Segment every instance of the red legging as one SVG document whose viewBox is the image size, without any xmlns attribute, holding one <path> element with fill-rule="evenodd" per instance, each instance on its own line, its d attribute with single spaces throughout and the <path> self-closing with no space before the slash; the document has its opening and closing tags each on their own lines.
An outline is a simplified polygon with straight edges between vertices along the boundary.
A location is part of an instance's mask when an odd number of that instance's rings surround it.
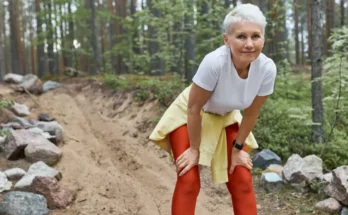
<svg viewBox="0 0 348 215">
<path fill-rule="evenodd" d="M 257 215 L 256 201 L 252 183 L 252 177 L 250 171 L 244 167 L 240 166 L 236 166 L 233 173 L 228 175 L 229 180 L 226 184 L 229 191 L 232 197 L 232 202 L 235 215 Z M 195 166 L 191 170 L 181 177 L 178 177 L 172 200 L 172 215 L 194 215 L 197 197 L 200 190 L 200 182 L 199 167 Z M 170 140 L 175 161 L 190 145 L 187 127 L 185 124 L 174 131 L 170 134 Z M 236 138 L 238 130 L 238 124 L 234 124 L 226 127 L 226 131 L 228 146 L 228 168 L 230 168 L 231 159 L 232 141 Z"/>
</svg>

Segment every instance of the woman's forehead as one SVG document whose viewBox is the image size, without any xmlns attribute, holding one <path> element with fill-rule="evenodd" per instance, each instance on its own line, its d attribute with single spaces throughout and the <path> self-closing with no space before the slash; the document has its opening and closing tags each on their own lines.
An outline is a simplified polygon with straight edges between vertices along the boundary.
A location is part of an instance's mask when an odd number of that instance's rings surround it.
<svg viewBox="0 0 348 215">
<path fill-rule="evenodd" d="M 232 33 L 261 33 L 262 31 L 262 27 L 258 23 L 252 22 L 237 22 L 232 24 Z"/>
</svg>

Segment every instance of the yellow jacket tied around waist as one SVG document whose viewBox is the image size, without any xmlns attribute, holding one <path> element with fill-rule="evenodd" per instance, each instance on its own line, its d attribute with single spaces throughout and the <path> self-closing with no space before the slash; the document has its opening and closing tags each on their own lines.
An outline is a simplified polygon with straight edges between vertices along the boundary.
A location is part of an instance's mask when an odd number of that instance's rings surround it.
<svg viewBox="0 0 348 215">
<path fill-rule="evenodd" d="M 211 167 L 213 183 L 216 184 L 224 183 L 228 181 L 228 174 L 227 170 L 228 166 L 227 149 L 227 144 L 225 128 L 226 127 L 235 123 L 241 124 L 242 116 L 239 110 L 234 110 L 223 116 L 209 113 L 201 111 L 202 123 L 200 150 L 199 164 Z M 189 86 L 179 95 L 166 111 L 151 134 L 149 138 L 151 140 L 165 150 L 172 156 L 171 146 L 169 138 L 170 133 L 181 126 L 187 124 L 187 113 L 188 99 L 191 86 Z M 246 151 L 248 152 L 259 147 L 252 133 L 250 133 L 245 142 Z"/>
</svg>

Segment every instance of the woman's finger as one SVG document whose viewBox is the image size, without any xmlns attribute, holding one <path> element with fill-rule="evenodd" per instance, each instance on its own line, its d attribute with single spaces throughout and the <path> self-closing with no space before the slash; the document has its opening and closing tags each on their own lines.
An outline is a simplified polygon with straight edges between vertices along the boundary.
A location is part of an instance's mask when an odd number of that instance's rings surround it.
<svg viewBox="0 0 348 215">
<path fill-rule="evenodd" d="M 178 164 L 177 171 L 178 173 L 189 164 L 186 162 L 181 163 L 179 166 Z"/>
<path fill-rule="evenodd" d="M 177 159 L 176 165 L 178 166 L 185 162 L 187 160 L 183 157 L 182 159 L 178 160 Z"/>
<path fill-rule="evenodd" d="M 181 176 L 187 173 L 192 167 L 192 165 L 187 165 L 179 174 L 179 176 Z"/>
</svg>

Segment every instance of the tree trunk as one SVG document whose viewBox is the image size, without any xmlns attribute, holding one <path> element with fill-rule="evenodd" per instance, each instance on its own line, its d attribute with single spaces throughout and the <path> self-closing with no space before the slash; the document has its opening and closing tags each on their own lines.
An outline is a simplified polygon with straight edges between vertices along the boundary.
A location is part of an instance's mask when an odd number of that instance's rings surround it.
<svg viewBox="0 0 348 215">
<path fill-rule="evenodd" d="M 150 25 L 149 28 L 149 35 L 150 39 L 149 46 L 149 51 L 151 58 L 151 74 L 156 75 L 164 75 L 164 63 L 162 59 L 158 54 L 158 53 L 160 50 L 159 42 L 157 42 L 158 38 L 157 37 L 157 29 Z M 148 0 L 147 2 L 150 10 L 156 17 L 160 17 L 161 15 L 159 10 L 154 8 L 153 7 L 152 5 L 154 0 Z"/>
<path fill-rule="evenodd" d="M 72 67 L 76 68 L 75 61 L 76 55 L 75 57 L 74 39 L 74 23 L 72 11 L 72 5 L 73 1 L 69 1 L 68 4 L 68 14 L 69 20 L 68 24 L 69 32 L 68 36 L 69 50 L 67 53 L 67 59 L 65 59 L 65 63 L 68 67 Z"/>
<path fill-rule="evenodd" d="M 294 0 L 294 18 L 295 24 L 294 22 L 295 26 L 295 51 L 296 61 L 296 65 L 300 64 L 300 59 L 299 42 L 299 28 L 298 17 L 299 19 L 298 14 L 298 5 L 297 0 Z"/>
<path fill-rule="evenodd" d="M 6 37 L 5 32 L 2 31 L 3 27 L 5 23 L 4 18 L 3 20 L 4 14 L 3 7 L 5 6 L 3 5 L 4 4 L 0 5 L 0 80 L 3 80 L 4 75 L 6 74 L 5 67 L 4 51 L 3 46 L 3 38 L 5 38 Z"/>
<path fill-rule="evenodd" d="M 301 65 L 305 65 L 306 63 L 305 49 L 304 36 L 304 24 L 305 20 L 303 15 L 301 18 L 300 26 L 301 38 Z"/>
<path fill-rule="evenodd" d="M 330 37 L 332 30 L 332 29 L 334 26 L 334 16 L 335 0 L 326 0 L 326 33 L 324 41 L 324 52 L 325 56 L 328 56 L 329 54 L 329 50 L 331 46 L 329 42 L 328 43 L 328 38 Z"/>
<path fill-rule="evenodd" d="M 237 0 L 232 0 L 233 7 L 236 7 L 237 5 Z"/>
<path fill-rule="evenodd" d="M 93 52 L 94 66 L 92 70 L 91 71 L 91 75 L 95 75 L 100 73 L 101 71 L 102 61 L 101 52 L 101 48 L 99 40 L 99 28 L 97 24 L 96 14 L 96 10 L 95 1 L 93 0 L 87 0 L 89 4 L 88 5 L 91 10 L 92 14 L 90 21 L 90 27 L 92 31 L 92 42 Z"/>
<path fill-rule="evenodd" d="M 36 0 L 36 11 L 37 29 L 37 69 L 38 69 L 37 73 L 39 77 L 41 77 L 45 75 L 45 61 L 44 44 L 42 36 L 42 22 L 41 15 L 39 15 L 40 11 L 41 13 L 40 0 Z"/>
<path fill-rule="evenodd" d="M 343 27 L 345 23 L 345 8 L 344 6 L 345 0 L 341 0 L 340 3 L 340 10 L 341 16 L 340 23 L 341 27 Z"/>
<path fill-rule="evenodd" d="M 322 30 L 320 22 L 321 18 L 320 7 L 320 0 L 311 0 L 311 27 L 312 31 L 311 33 L 312 45 L 311 50 L 312 56 L 311 54 L 312 66 L 312 74 L 311 78 L 312 82 L 312 109 L 313 107 L 312 116 L 313 125 L 312 128 L 312 132 L 313 142 L 318 143 L 323 143 L 324 132 L 323 125 L 323 113 L 324 113 L 322 101 L 322 84 L 321 80 L 322 72 L 322 49 L 321 45 L 322 39 Z"/>
<path fill-rule="evenodd" d="M 193 13 L 189 13 L 189 15 L 186 15 L 186 28 L 188 32 L 186 33 L 188 33 L 186 41 L 186 60 L 185 64 L 186 70 L 186 81 L 187 83 L 191 83 L 193 77 L 196 71 L 196 53 L 195 51 L 196 41 L 194 29 L 194 13 L 193 15 L 194 7 L 194 0 L 189 0 L 188 6 L 189 10 Z"/>
<path fill-rule="evenodd" d="M 311 52 L 312 48 L 311 45 L 312 47 L 312 41 L 311 37 L 312 33 L 311 20 L 311 1 L 313 0 L 307 0 L 307 6 L 306 4 L 307 14 L 307 23 L 308 39 L 307 37 L 308 41 L 308 55 L 309 57 L 312 56 Z"/>
<path fill-rule="evenodd" d="M 1 31 L 3 32 L 3 44 L 5 64 L 5 71 L 6 69 L 7 73 L 11 73 L 12 72 L 12 68 L 11 61 L 12 63 L 11 56 L 11 49 L 7 38 L 8 38 L 6 34 L 7 30 L 6 25 L 6 21 L 5 16 L 6 10 L 5 5 L 2 5 L 0 8 L 2 11 L 2 15 L 0 18 L 2 20 L 3 24 L 2 28 L 0 30 Z M 6 53 L 8 54 L 5 54 Z"/>
<path fill-rule="evenodd" d="M 47 42 L 48 46 L 47 45 L 48 64 L 48 73 L 51 74 L 55 74 L 55 66 L 54 49 L 54 45 L 53 47 L 54 41 L 53 31 L 52 20 L 52 8 L 51 0 L 45 0 L 45 7 L 48 14 L 48 16 L 46 16 L 46 27 L 47 25 L 46 32 L 47 32 L 46 37 Z"/>
<path fill-rule="evenodd" d="M 12 58 L 11 56 L 12 62 L 12 69 L 14 73 L 23 74 L 24 74 L 22 68 L 21 63 L 19 57 L 19 51 L 21 50 L 20 45 L 20 32 L 19 23 L 17 17 L 17 12 L 18 14 L 17 8 L 18 4 L 17 0 L 12 0 L 10 1 L 9 1 L 10 27 L 11 48 Z"/>
<path fill-rule="evenodd" d="M 116 74 L 116 67 L 115 62 L 116 64 L 116 59 L 114 54 L 112 51 L 112 49 L 116 43 L 115 34 L 115 26 L 116 26 L 115 22 L 115 18 L 111 17 L 109 23 L 109 51 L 111 52 L 110 55 L 110 61 L 112 73 Z M 110 14 L 115 15 L 116 15 L 112 0 L 108 0 L 108 9 Z"/>
<path fill-rule="evenodd" d="M 26 62 L 26 57 L 25 42 L 24 44 L 25 38 L 25 34 L 24 36 L 26 25 L 25 20 L 23 21 L 24 12 L 23 11 L 23 4 L 20 0 L 17 4 L 18 10 L 15 10 L 18 12 L 17 16 L 18 28 L 18 32 L 20 32 L 20 33 L 17 39 L 18 41 L 18 51 L 20 64 L 23 74 L 25 74 L 27 73 Z"/>
</svg>

